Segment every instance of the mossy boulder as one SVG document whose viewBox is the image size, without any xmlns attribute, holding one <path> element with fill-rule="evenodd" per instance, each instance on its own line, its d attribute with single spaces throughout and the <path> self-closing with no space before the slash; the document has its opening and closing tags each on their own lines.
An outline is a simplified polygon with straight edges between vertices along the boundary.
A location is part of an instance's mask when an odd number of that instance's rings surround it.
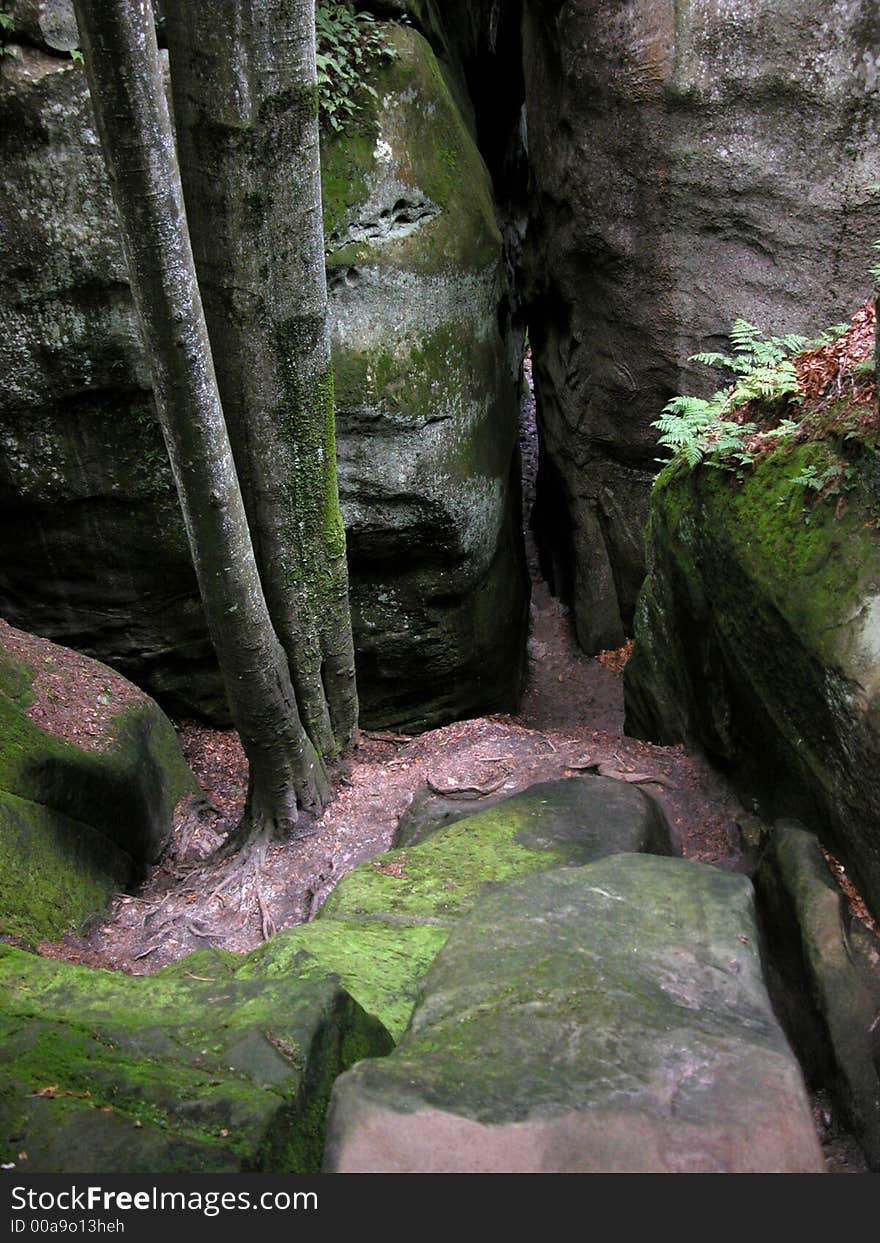
<svg viewBox="0 0 880 1243">
<path fill-rule="evenodd" d="M 103 910 L 110 895 L 140 877 L 145 863 L 156 858 L 170 831 L 174 805 L 197 785 L 185 762 L 173 727 L 155 703 L 108 668 L 0 624 L 0 932 L 32 940 L 57 936 Z M 70 657 L 90 675 L 90 685 L 102 686 L 104 721 L 98 745 L 89 749 L 54 733 L 28 715 L 35 698 L 32 681 L 69 662 Z M 61 680 L 49 694 L 71 719 L 91 708 L 88 700 L 57 703 L 58 697 L 77 690 Z M 15 642 L 15 657 L 9 651 L 13 635 L 26 643 Z"/>
<path fill-rule="evenodd" d="M 819 1172 L 823 1163 L 801 1074 L 774 1014 L 762 978 L 752 887 L 747 879 L 689 861 L 617 854 L 583 867 L 546 871 L 495 889 L 458 923 L 424 982 L 421 999 L 404 1040 L 387 1059 L 364 1061 L 337 1081 L 332 1095 L 324 1169 L 331 1172 Z"/>
<path fill-rule="evenodd" d="M 356 132 L 326 137 L 321 149 L 336 398 L 340 493 L 349 541 L 352 605 L 364 721 L 414 728 L 515 705 L 522 685 L 527 596 L 519 517 L 516 399 L 498 318 L 504 290 L 501 249 L 489 176 L 455 96 L 454 79 L 422 36 L 411 28 L 386 24 L 380 28 L 394 54 L 373 77 L 377 99 L 365 102 Z"/>
<path fill-rule="evenodd" d="M 729 770 L 766 821 L 793 815 L 809 826 L 846 862 L 875 912 L 880 911 L 880 669 L 880 534 L 875 523 L 880 492 L 880 461 L 870 449 L 848 465 L 849 492 L 813 500 L 795 481 L 811 465 L 819 477 L 838 456 L 830 441 L 818 441 L 778 450 L 760 460 L 741 482 L 725 471 L 700 469 L 688 474 L 670 467 L 654 488 L 649 535 L 649 574 L 638 603 L 635 650 L 625 674 L 627 732 L 667 743 L 686 739 L 700 744 Z"/>
<path fill-rule="evenodd" d="M 438 832 L 421 845 L 367 862 L 343 880 L 314 923 L 280 933 L 244 958 L 218 950 L 204 950 L 144 979 L 69 966 L 0 947 L 0 1046 L 0 1135 L 10 1154 L 27 1149 L 30 1169 L 127 1171 L 310 1170 L 320 1160 L 323 1112 L 333 1078 L 359 1058 L 382 1056 L 405 1031 L 422 981 L 458 918 L 500 881 L 562 864 L 576 865 L 614 850 L 669 849 L 669 832 L 658 805 L 632 787 L 595 776 L 541 784 Z"/>
<path fill-rule="evenodd" d="M 416 999 L 421 979 L 457 920 L 495 885 L 528 873 L 564 864 L 575 866 L 617 851 L 672 853 L 669 830 L 660 806 L 640 790 L 606 778 L 589 776 L 541 783 L 436 831 L 418 845 L 386 852 L 344 876 L 321 910 L 319 919 L 306 929 L 284 934 L 275 941 L 307 948 L 338 974 L 355 997 L 382 1020 L 396 1038 L 403 1033 Z"/>
<path fill-rule="evenodd" d="M 234 955 L 202 952 L 144 979 L 53 962 L 0 945 L 0 1160 L 16 1165 L 26 1150 L 28 1172 L 179 1173 L 231 1171 L 312 1172 L 319 1166 L 323 1144 L 323 1119 L 330 1088 L 339 1072 L 365 1056 L 380 1056 L 392 1047 L 387 1032 L 340 988 L 339 981 L 305 953 L 282 974 L 263 973 Z"/>
</svg>

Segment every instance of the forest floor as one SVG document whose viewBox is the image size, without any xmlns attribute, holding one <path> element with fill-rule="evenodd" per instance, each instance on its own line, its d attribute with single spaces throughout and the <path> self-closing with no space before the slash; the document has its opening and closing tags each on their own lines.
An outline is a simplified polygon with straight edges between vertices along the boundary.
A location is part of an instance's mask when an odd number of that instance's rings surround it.
<svg viewBox="0 0 880 1243">
<path fill-rule="evenodd" d="M 211 857 L 241 816 L 247 784 L 247 764 L 236 733 L 188 721 L 175 722 L 184 752 L 205 796 L 178 805 L 170 844 L 137 893 L 116 895 L 108 918 L 82 935 L 40 944 L 38 952 L 46 956 L 143 976 L 206 945 L 235 952 L 249 951 L 275 932 L 311 920 L 339 879 L 361 862 L 389 849 L 400 817 L 426 784 L 436 790 L 479 789 L 513 793 L 537 782 L 574 775 L 603 763 L 603 771 L 640 785 L 661 803 L 683 856 L 727 869 L 743 868 L 741 824 L 748 818 L 726 780 L 699 753 L 642 742 L 624 735 L 623 670 L 631 645 L 590 658 L 577 649 L 567 608 L 551 596 L 539 573 L 537 553 L 526 519 L 526 541 L 532 588 L 527 684 L 519 713 L 461 721 L 411 737 L 383 731 L 362 731 L 359 748 L 335 774 L 336 797 L 300 839 L 270 846 L 262 870 Z M 850 1137 L 834 1134 L 823 1097 L 815 1096 L 814 1112 L 831 1171 L 856 1172 L 866 1168 Z M 525 519 L 532 509 L 538 453 L 533 399 L 525 400 L 521 419 Z"/>
</svg>

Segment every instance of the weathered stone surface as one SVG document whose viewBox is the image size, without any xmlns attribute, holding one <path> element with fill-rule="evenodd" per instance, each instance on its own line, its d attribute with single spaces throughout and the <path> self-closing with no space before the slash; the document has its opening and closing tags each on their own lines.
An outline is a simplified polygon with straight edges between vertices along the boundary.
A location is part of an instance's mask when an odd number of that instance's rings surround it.
<svg viewBox="0 0 880 1243">
<path fill-rule="evenodd" d="M 104 908 L 111 893 L 123 888 L 141 875 L 144 863 L 155 859 L 170 832 L 173 807 L 196 783 L 184 760 L 172 725 L 151 699 L 129 687 L 127 699 L 114 710 L 109 703 L 121 680 L 107 668 L 108 721 L 99 749 L 89 750 L 46 731 L 26 713 L 34 698 L 31 685 L 35 673 L 50 671 L 61 650 L 49 642 L 37 641 L 31 666 L 11 657 L 3 645 L 11 629 L 0 622 L 0 931 L 35 941 L 43 937 L 55 937 Z M 92 673 L 104 669 L 95 662 L 86 661 Z"/>
<path fill-rule="evenodd" d="M 741 315 L 769 331 L 812 334 L 845 317 L 867 292 L 868 245 L 880 232 L 878 113 L 880 14 L 873 0 L 846 0 L 820 7 L 807 0 L 681 0 L 526 0 L 524 31 L 529 154 L 532 180 L 530 333 L 544 461 L 538 483 L 538 506 L 548 545 L 568 530 L 567 547 L 546 550 L 560 590 L 572 598 L 579 640 L 587 650 L 616 646 L 629 628 L 644 568 L 642 536 L 656 451 L 652 423 L 673 394 L 700 392 L 712 381 L 684 360 L 696 351 L 723 348 L 733 319 Z"/>
<path fill-rule="evenodd" d="M 341 989 L 337 979 L 305 954 L 299 958 L 295 975 L 260 973 L 235 955 L 197 954 L 148 978 L 137 978 L 50 961 L 0 945 L 0 1160 L 16 1165 L 26 1150 L 28 1172 L 181 1173 L 228 1171 L 311 1172 L 321 1161 L 325 1104 L 335 1076 L 360 1058 L 383 1055 L 392 1045 L 386 1031 Z"/>
<path fill-rule="evenodd" d="M 426 786 L 415 793 L 409 806 L 400 818 L 391 845 L 396 848 L 417 845 L 437 830 L 462 819 L 477 814 L 498 803 L 509 796 L 500 791 L 486 796 L 469 798 L 438 795 Z"/>
<path fill-rule="evenodd" d="M 127 273 L 82 66 L 23 47 L 18 58 L 0 57 L 0 274 L 0 363 L 5 379 L 0 408 L 0 612 L 9 622 L 104 659 L 174 708 L 221 718 L 228 710 L 202 614 L 177 501 L 153 407 L 153 399 L 127 283 Z"/>
<path fill-rule="evenodd" d="M 450 824 L 473 817 L 477 828 L 493 825 L 505 816 L 516 816 L 522 825 L 518 839 L 522 845 L 541 845 L 556 849 L 566 840 L 578 853 L 571 862 L 586 862 L 605 853 L 624 852 L 677 853 L 661 806 L 641 790 L 628 789 L 625 783 L 596 775 L 538 783 L 514 795 L 498 792 L 478 798 L 458 798 L 436 794 L 427 787 L 417 793 L 400 820 L 392 843 L 396 848 L 417 845 Z"/>
<path fill-rule="evenodd" d="M 484 891 L 503 881 L 563 864 L 578 865 L 617 851 L 648 851 L 671 853 L 669 829 L 660 806 L 640 790 L 606 778 L 588 776 L 538 784 L 454 823 L 437 827 L 418 844 L 386 852 L 345 876 L 322 907 L 319 920 L 308 928 L 341 924 L 344 931 L 327 931 L 328 942 L 319 952 L 323 963 L 338 973 L 357 1000 L 379 1017 L 396 1038 L 403 1033 L 416 999 L 419 983 L 455 921 L 472 907 Z M 340 956 L 340 936 L 345 939 L 347 958 Z"/>
<path fill-rule="evenodd" d="M 497 316 L 502 293 L 501 249 L 488 174 L 428 42 L 412 29 L 384 26 L 395 56 L 377 75 L 378 102 L 356 134 L 325 142 L 322 158 L 336 393 L 340 491 L 348 534 L 359 684 L 368 721 L 414 728 L 516 702 L 522 682 L 527 591 L 520 537 L 516 401 Z"/>
<path fill-rule="evenodd" d="M 336 1082 L 331 1102 L 324 1170 L 336 1172 L 818 1172 L 824 1168 L 799 1068 L 772 1011 L 761 974 L 751 884 L 744 878 L 685 861 L 619 854 L 587 866 L 540 873 L 493 891 L 457 926 L 424 982 L 422 997 L 405 1038 L 388 1059 L 363 1062 Z"/>
<path fill-rule="evenodd" d="M 635 650 L 625 672 L 627 733 L 669 743 L 686 739 L 699 743 L 730 771 L 765 821 L 792 815 L 816 827 L 826 844 L 846 862 L 874 913 L 880 911 L 880 682 L 878 678 L 878 600 L 880 596 L 880 537 L 873 522 L 880 489 L 875 455 L 867 454 L 852 475 L 845 506 L 825 497 L 806 507 L 804 490 L 791 482 L 810 465 L 820 475 L 836 458 L 826 441 L 783 448 L 761 460 L 740 483 L 718 469 L 664 475 L 654 491 L 650 530 L 650 573 L 639 602 Z"/>
<path fill-rule="evenodd" d="M 326 144 L 324 182 L 337 382 L 340 483 L 349 535 L 353 612 L 364 723 L 408 727 L 515 705 L 523 673 L 527 591 L 518 519 L 515 399 L 497 312 L 503 294 L 500 248 L 488 176 L 430 45 L 412 29 L 387 27 L 397 53 L 378 79 L 379 98 L 353 135 Z M 207 636 L 134 318 L 116 223 L 81 66 L 23 47 L 19 58 L 1 57 L 0 228 L 3 232 L 0 361 L 6 377 L 0 408 L 0 609 L 11 621 L 105 659 L 175 709 L 225 719 L 225 696 Z"/>
<path fill-rule="evenodd" d="M 6 0 L 5 10 L 12 20 L 12 28 L 15 37 L 23 36 L 52 51 L 68 52 L 78 46 L 78 34 L 72 0 Z"/>
<path fill-rule="evenodd" d="M 880 1007 L 880 941 L 855 918 L 830 872 L 817 838 L 796 821 L 780 821 L 776 826 L 755 880 L 769 950 L 777 969 L 776 1007 L 809 1073 L 830 1089 L 845 1119 L 857 1137 L 873 1170 L 880 1168 L 880 1034 L 877 1030 Z"/>
</svg>

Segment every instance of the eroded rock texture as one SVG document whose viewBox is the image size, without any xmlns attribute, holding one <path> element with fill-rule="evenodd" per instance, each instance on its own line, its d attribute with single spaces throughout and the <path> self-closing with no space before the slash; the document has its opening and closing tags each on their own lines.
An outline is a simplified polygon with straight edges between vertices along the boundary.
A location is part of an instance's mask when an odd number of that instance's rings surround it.
<svg viewBox="0 0 880 1243">
<path fill-rule="evenodd" d="M 529 155 L 532 175 L 530 332 L 534 355 L 540 430 L 546 455 L 538 485 L 546 555 L 558 588 L 573 601 L 579 641 L 589 651 L 619 644 L 630 625 L 643 567 L 642 535 L 657 435 L 649 426 L 672 395 L 712 385 L 685 362 L 697 350 L 718 349 L 739 314 L 773 332 L 813 333 L 848 316 L 865 297 L 871 242 L 880 232 L 878 131 L 880 14 L 873 0 L 843 0 L 827 6 L 804 0 L 688 0 L 675 4 L 655 0 L 527 0 L 524 30 Z"/>
<path fill-rule="evenodd" d="M 456 80 L 445 76 L 427 41 L 416 31 L 386 26 L 394 57 L 378 74 L 376 107 L 355 133 L 323 145 L 324 202 L 336 385 L 340 493 L 348 532 L 352 599 L 360 689 L 370 721 L 417 726 L 478 712 L 489 705 L 514 707 L 521 684 L 527 588 L 521 549 L 516 400 L 497 311 L 504 295 L 499 237 L 489 176 L 455 99 Z"/>
</svg>

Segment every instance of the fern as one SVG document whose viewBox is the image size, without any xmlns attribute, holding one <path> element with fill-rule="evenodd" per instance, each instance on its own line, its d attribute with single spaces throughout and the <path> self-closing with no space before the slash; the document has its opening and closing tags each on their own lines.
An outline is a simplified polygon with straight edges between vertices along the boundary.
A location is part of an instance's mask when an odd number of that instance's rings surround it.
<svg viewBox="0 0 880 1243">
<path fill-rule="evenodd" d="M 797 373 L 790 357 L 810 345 L 808 339 L 795 334 L 765 338 L 758 327 L 739 317 L 729 333 L 733 353 L 705 352 L 694 354 L 689 361 L 731 373 L 734 382 L 727 389 L 717 392 L 709 400 L 688 396 L 673 397 L 653 425 L 659 432 L 658 443 L 671 451 L 673 461 L 680 459 L 690 470 L 705 461 L 707 465 L 724 469 L 735 469 L 748 464 L 753 459 L 745 444 L 757 430 L 755 424 L 739 422 L 729 416 L 752 401 L 799 403 Z M 798 425 L 786 418 L 777 430 L 778 435 L 789 435 Z"/>
</svg>

